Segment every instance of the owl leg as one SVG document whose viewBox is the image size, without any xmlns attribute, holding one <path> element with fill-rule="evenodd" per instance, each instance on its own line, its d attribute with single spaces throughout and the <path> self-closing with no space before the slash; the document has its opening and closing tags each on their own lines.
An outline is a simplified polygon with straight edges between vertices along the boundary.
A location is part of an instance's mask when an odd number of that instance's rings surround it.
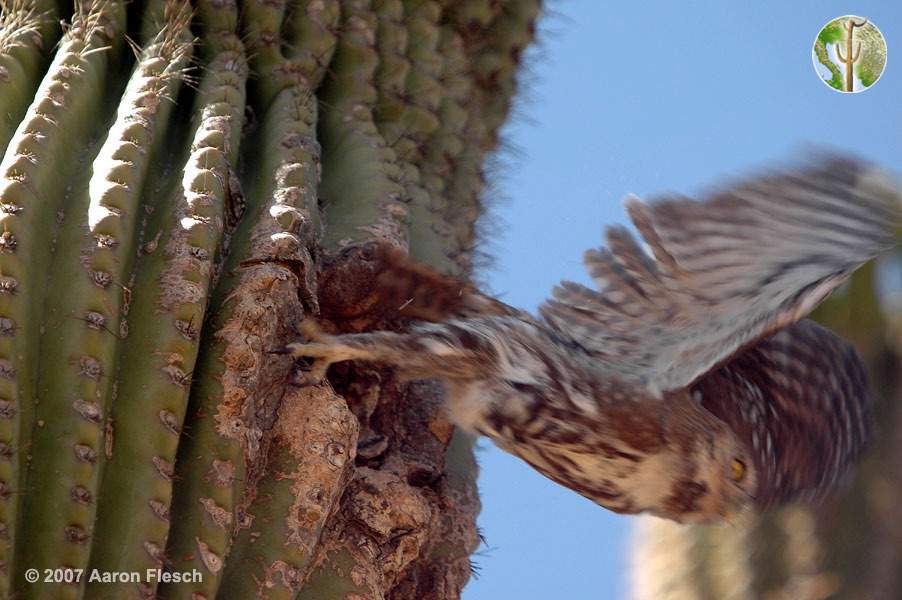
<svg viewBox="0 0 902 600">
<path fill-rule="evenodd" d="M 359 360 L 383 363 L 395 366 L 402 375 L 408 378 L 421 378 L 439 376 L 458 378 L 472 378 L 485 370 L 485 361 L 481 360 L 477 352 L 455 342 L 442 325 L 430 325 L 428 329 L 405 333 L 399 333 L 383 331 L 358 334 L 330 335 L 323 332 L 310 320 L 306 320 L 299 326 L 308 341 L 291 343 L 274 352 L 291 355 L 298 358 L 313 358 L 314 362 L 303 378 L 304 384 L 321 381 L 331 363 L 349 360 Z"/>
</svg>

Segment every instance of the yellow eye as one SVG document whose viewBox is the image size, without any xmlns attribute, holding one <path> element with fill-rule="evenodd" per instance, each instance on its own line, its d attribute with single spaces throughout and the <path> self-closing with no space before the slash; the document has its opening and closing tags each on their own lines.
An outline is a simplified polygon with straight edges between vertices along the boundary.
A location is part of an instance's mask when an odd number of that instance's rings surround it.
<svg viewBox="0 0 902 600">
<path fill-rule="evenodd" d="M 731 463 L 732 474 L 734 481 L 741 482 L 745 476 L 746 472 L 746 466 L 744 462 L 738 459 L 733 459 Z"/>
</svg>

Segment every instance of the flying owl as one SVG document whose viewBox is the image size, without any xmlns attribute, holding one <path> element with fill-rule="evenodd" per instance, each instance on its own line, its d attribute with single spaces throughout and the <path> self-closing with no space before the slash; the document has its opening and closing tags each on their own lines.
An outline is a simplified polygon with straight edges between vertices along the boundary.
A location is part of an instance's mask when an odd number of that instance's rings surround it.
<svg viewBox="0 0 902 600">
<path fill-rule="evenodd" d="M 682 522 L 710 522 L 748 507 L 769 508 L 791 501 L 821 498 L 848 472 L 872 439 L 874 407 L 862 362 L 849 343 L 804 317 L 862 264 L 892 246 L 900 218 L 900 192 L 887 176 L 858 160 L 830 156 L 794 170 L 771 172 L 733 184 L 701 201 L 675 196 L 660 197 L 647 204 L 630 197 L 625 206 L 645 245 L 620 226 L 607 229 L 607 247 L 587 251 L 584 260 L 598 290 L 570 282 L 559 284 L 536 318 L 479 293 L 469 285 L 443 278 L 385 246 L 379 250 L 386 267 L 378 279 L 385 300 L 417 320 L 407 330 L 328 335 L 309 319 L 300 325 L 306 338 L 278 351 L 310 359 L 308 381 L 319 380 L 330 363 L 349 360 L 391 364 L 409 378 L 439 378 L 445 386 L 447 414 L 454 424 L 487 437 L 551 479 L 618 513 L 648 513 Z"/>
</svg>

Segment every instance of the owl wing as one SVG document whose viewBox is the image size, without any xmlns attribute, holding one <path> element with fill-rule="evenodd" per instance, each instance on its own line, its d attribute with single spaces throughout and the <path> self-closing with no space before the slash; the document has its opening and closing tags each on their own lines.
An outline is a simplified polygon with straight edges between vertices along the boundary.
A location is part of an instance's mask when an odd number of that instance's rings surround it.
<svg viewBox="0 0 902 600">
<path fill-rule="evenodd" d="M 599 290 L 563 281 L 539 310 L 547 323 L 559 335 L 582 347 L 606 368 L 657 393 L 686 386 L 742 348 L 806 315 L 859 266 L 894 244 L 894 232 L 900 221 L 900 192 L 885 174 L 857 160 L 832 156 L 795 171 L 769 173 L 737 183 L 700 201 L 682 197 L 664 197 L 645 204 L 635 198 L 627 201 L 627 211 L 651 252 L 649 256 L 624 227 L 607 230 L 608 247 L 587 251 L 584 261 Z"/>
</svg>

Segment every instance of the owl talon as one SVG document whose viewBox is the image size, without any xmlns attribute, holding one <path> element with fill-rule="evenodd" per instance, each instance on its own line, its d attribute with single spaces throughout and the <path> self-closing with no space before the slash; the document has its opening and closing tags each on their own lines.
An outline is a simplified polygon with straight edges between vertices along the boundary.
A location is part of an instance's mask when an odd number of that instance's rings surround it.
<svg viewBox="0 0 902 600">
<path fill-rule="evenodd" d="M 342 343 L 335 337 L 320 333 L 316 336 L 321 341 L 299 342 L 289 343 L 283 348 L 278 349 L 276 353 L 291 355 L 297 359 L 297 366 L 295 378 L 296 383 L 303 386 L 319 384 L 324 378 L 329 367 L 333 363 L 356 358 L 356 354 L 353 349 Z M 306 359 L 310 362 L 300 362 Z"/>
<path fill-rule="evenodd" d="M 323 332 L 318 325 L 312 319 L 306 318 L 298 326 L 298 331 L 309 341 L 305 342 L 293 342 L 281 347 L 268 350 L 268 354 L 290 355 L 296 358 L 328 358 L 332 352 L 331 348 L 338 345 L 336 337 Z"/>
<path fill-rule="evenodd" d="M 310 364 L 298 364 L 293 379 L 295 384 L 304 387 L 316 385 L 322 382 L 325 378 L 329 364 L 321 360 L 317 360 Z"/>
</svg>

